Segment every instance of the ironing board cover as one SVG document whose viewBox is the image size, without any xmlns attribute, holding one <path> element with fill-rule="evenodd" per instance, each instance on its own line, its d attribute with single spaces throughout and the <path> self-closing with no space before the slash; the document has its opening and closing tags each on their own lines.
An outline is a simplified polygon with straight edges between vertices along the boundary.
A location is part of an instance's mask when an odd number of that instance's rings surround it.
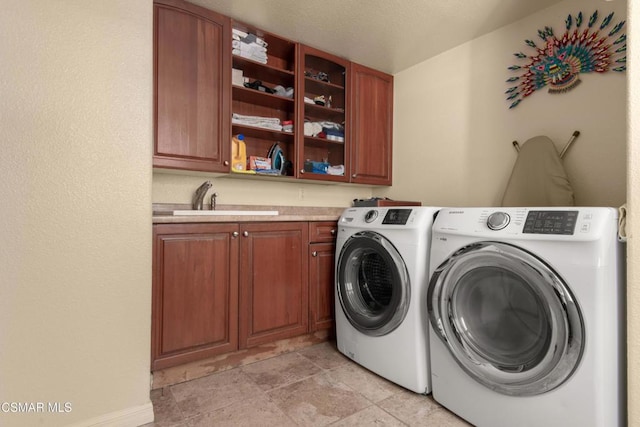
<svg viewBox="0 0 640 427">
<path fill-rule="evenodd" d="M 565 171 L 561 160 L 552 141 L 547 136 L 536 136 L 525 142 L 521 148 L 502 199 L 502 206 L 520 207 L 531 206 L 571 206 L 575 205 L 573 190 Z"/>
</svg>

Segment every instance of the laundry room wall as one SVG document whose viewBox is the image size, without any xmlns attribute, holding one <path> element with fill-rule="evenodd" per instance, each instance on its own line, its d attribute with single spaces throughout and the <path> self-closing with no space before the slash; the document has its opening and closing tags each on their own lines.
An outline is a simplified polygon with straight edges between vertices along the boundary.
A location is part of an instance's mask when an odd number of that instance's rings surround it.
<svg viewBox="0 0 640 427">
<path fill-rule="evenodd" d="M 370 187 L 351 185 L 323 184 L 307 184 L 303 180 L 280 182 L 274 181 L 275 178 L 258 179 L 244 178 L 232 178 L 222 174 L 186 173 L 178 173 L 166 170 L 155 170 L 153 176 L 153 184 L 152 197 L 153 203 L 191 203 L 193 194 L 197 187 L 207 180 L 211 180 L 213 184 L 212 190 L 218 193 L 217 203 L 222 204 L 245 205 L 311 206 L 328 207 L 350 207 L 354 198 L 367 198 L 371 197 L 372 192 Z"/>
<path fill-rule="evenodd" d="M 629 215 L 627 219 L 627 264 L 627 331 L 628 413 L 628 426 L 635 426 L 640 425 L 640 303 L 640 243 L 637 236 L 640 236 L 640 217 L 639 212 L 640 198 L 640 49 L 633 47 L 630 51 L 629 76 L 628 119 L 628 143 L 627 147 L 628 159 L 628 199 Z M 629 19 L 635 22 L 640 22 L 640 2 L 629 2 Z M 640 46 L 640 26 L 634 25 L 629 32 L 630 38 L 629 42 L 630 46 Z"/>
<path fill-rule="evenodd" d="M 530 39 L 542 46 L 542 41 L 537 34 L 537 30 L 551 25 L 556 35 L 563 35 L 565 17 L 582 12 L 586 20 L 597 9 L 600 17 L 598 23 L 610 12 L 614 12 L 614 23 L 626 19 L 626 1 L 606 2 L 599 0 L 567 0 L 489 34 L 457 47 L 395 75 L 394 138 L 394 187 L 374 189 L 372 194 L 402 200 L 421 200 L 424 204 L 448 206 L 498 206 L 517 157 L 512 141 L 517 140 L 520 144 L 537 135 L 548 135 L 560 151 L 576 129 L 581 133 L 564 157 L 564 164 L 575 193 L 576 205 L 618 206 L 625 202 L 626 180 L 626 73 L 615 72 L 580 74 L 581 84 L 567 93 L 552 95 L 545 88 L 534 93 L 511 110 L 504 91 L 511 85 L 504 81 L 515 73 L 506 69 L 511 65 L 525 63 L 514 56 L 515 52 L 534 53 L 523 41 Z"/>
<path fill-rule="evenodd" d="M 150 396 L 151 264 L 152 242 L 151 223 L 152 71 L 152 1 L 3 0 L 0 16 L 0 91 L 3 101 L 0 117 L 0 156 L 2 213 L 0 259 L 0 426 L 131 426 L 144 424 L 154 419 Z"/>
</svg>

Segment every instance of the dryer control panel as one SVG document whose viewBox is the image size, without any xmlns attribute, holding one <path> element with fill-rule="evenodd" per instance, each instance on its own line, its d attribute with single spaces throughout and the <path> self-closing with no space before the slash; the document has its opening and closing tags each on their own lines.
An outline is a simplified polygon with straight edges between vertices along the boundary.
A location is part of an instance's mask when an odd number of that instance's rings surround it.
<svg viewBox="0 0 640 427">
<path fill-rule="evenodd" d="M 578 217 L 578 210 L 569 211 L 533 210 L 529 211 L 523 229 L 523 233 L 528 234 L 550 234 L 573 235 Z"/>
</svg>

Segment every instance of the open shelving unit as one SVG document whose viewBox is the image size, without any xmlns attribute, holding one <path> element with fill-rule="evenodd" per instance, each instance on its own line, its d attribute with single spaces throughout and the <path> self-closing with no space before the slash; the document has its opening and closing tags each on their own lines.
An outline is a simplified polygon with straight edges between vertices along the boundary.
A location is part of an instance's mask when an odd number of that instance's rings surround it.
<svg viewBox="0 0 640 427">
<path fill-rule="evenodd" d="M 232 21 L 232 27 L 247 33 L 253 34 L 265 41 L 267 45 L 267 63 L 262 63 L 249 58 L 232 54 L 232 68 L 242 70 L 243 76 L 249 82 L 260 81 L 262 85 L 271 89 L 279 85 L 285 88 L 294 88 L 294 97 L 296 90 L 296 43 L 237 21 Z M 243 115 L 278 119 L 282 122 L 291 121 L 295 123 L 296 115 L 295 98 L 290 98 L 234 84 L 232 88 L 231 112 Z M 278 143 L 283 151 L 285 159 L 294 163 L 296 157 L 295 136 L 295 129 L 291 132 L 282 131 L 242 124 L 232 123 L 229 141 L 233 135 L 244 134 L 247 153 L 247 158 L 251 156 L 266 157 L 272 145 Z M 292 168 L 290 174 L 294 173 Z"/>
</svg>

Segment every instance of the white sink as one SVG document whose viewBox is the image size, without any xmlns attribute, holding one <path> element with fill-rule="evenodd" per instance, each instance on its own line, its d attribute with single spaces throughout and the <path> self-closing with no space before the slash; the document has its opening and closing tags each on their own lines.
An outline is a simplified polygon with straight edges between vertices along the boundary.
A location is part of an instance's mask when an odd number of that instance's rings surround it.
<svg viewBox="0 0 640 427">
<path fill-rule="evenodd" d="M 177 216 L 262 216 L 277 215 L 280 213 L 276 210 L 175 210 L 168 212 L 172 215 Z"/>
</svg>

